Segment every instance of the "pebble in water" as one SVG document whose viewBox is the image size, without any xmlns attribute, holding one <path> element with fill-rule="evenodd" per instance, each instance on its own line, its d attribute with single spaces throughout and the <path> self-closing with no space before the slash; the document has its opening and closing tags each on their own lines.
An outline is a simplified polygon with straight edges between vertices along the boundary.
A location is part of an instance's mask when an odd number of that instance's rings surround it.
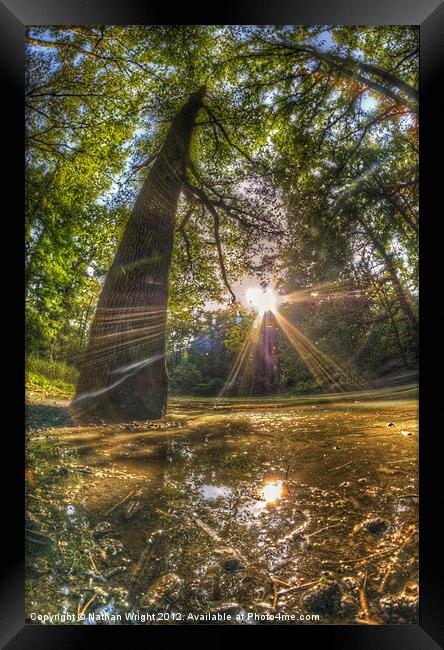
<svg viewBox="0 0 444 650">
<path fill-rule="evenodd" d="M 396 597 L 387 596 L 380 599 L 379 604 L 381 610 L 384 618 L 388 623 L 418 623 L 418 613 L 419 601 L 418 596 L 401 595 Z"/>
<path fill-rule="evenodd" d="M 359 609 L 359 604 L 357 600 L 350 595 L 346 595 L 341 598 L 341 602 L 340 607 L 342 616 L 343 615 L 351 618 L 355 617 Z"/>
<path fill-rule="evenodd" d="M 223 560 L 223 569 L 228 573 L 232 573 L 244 571 L 245 567 L 238 558 L 234 557 L 230 557 Z"/>
<path fill-rule="evenodd" d="M 143 606 L 148 607 L 157 605 L 163 600 L 172 603 L 178 600 L 181 590 L 183 582 L 175 573 L 167 573 L 156 580 L 147 590 L 143 595 Z"/>
<path fill-rule="evenodd" d="M 103 522 L 99 522 L 95 527 L 93 531 L 96 536 L 101 536 L 106 534 L 111 529 L 111 525 L 110 522 L 104 521 Z"/>
<path fill-rule="evenodd" d="M 304 607 L 310 612 L 316 613 L 333 614 L 339 612 L 341 608 L 341 593 L 337 582 L 333 581 L 321 583 L 308 590 L 301 600 Z"/>
<path fill-rule="evenodd" d="M 362 527 L 374 534 L 379 534 L 387 530 L 388 526 L 387 522 L 383 518 L 377 517 L 371 517 L 362 522 Z"/>
</svg>

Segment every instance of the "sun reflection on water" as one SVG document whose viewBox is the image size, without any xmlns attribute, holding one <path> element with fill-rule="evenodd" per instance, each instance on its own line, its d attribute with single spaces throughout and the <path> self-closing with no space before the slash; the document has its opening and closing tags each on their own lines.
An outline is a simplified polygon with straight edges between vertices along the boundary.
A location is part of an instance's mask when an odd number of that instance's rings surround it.
<svg viewBox="0 0 444 650">
<path fill-rule="evenodd" d="M 262 496 L 267 502 L 271 504 L 277 502 L 283 495 L 283 483 L 280 479 L 275 481 L 270 481 L 265 484 L 262 490 Z"/>
</svg>

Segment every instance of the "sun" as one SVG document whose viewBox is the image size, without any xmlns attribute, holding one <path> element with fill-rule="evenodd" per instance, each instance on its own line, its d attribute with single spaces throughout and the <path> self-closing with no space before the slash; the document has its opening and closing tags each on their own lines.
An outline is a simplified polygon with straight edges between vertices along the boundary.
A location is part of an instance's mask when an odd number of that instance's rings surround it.
<svg viewBox="0 0 444 650">
<path fill-rule="evenodd" d="M 246 290 L 246 301 L 248 305 L 251 305 L 255 308 L 259 315 L 263 315 L 269 311 L 274 312 L 276 308 L 276 296 L 273 290 L 269 287 L 264 291 L 258 287 L 252 287 Z"/>
</svg>

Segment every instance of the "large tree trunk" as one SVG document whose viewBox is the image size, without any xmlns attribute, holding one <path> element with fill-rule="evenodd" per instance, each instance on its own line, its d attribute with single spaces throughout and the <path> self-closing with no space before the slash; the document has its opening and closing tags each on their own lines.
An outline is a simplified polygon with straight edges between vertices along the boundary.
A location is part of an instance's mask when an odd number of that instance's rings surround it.
<svg viewBox="0 0 444 650">
<path fill-rule="evenodd" d="M 174 119 L 162 147 L 149 172 L 137 199 L 101 294 L 92 326 L 88 347 L 77 385 L 76 395 L 71 405 L 71 410 L 76 421 L 82 423 L 98 421 L 117 422 L 160 418 L 165 413 L 167 397 L 167 378 L 165 366 L 165 331 L 168 296 L 168 280 L 173 244 L 176 213 L 196 118 L 205 94 L 205 87 L 190 95 L 187 102 Z"/>
</svg>

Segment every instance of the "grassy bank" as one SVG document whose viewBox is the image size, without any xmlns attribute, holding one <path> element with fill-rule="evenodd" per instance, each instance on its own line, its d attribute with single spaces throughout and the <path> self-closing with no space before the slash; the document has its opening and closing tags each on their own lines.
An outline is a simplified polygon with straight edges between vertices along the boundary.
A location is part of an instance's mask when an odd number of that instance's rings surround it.
<svg viewBox="0 0 444 650">
<path fill-rule="evenodd" d="M 26 386 L 27 394 L 31 395 L 69 399 L 73 396 L 78 376 L 77 369 L 62 362 L 43 359 L 33 355 L 29 355 L 26 359 Z"/>
<path fill-rule="evenodd" d="M 387 386 L 360 391 L 336 393 L 320 393 L 309 395 L 299 395 L 295 392 L 266 396 L 214 397 L 178 395 L 171 395 L 169 399 L 169 406 L 173 408 L 188 405 L 205 408 L 209 408 L 229 406 L 237 407 L 246 406 L 259 407 L 263 405 L 281 405 L 315 404 L 333 401 L 360 402 L 379 400 L 402 399 L 406 400 L 417 399 L 418 395 L 418 384 L 411 382 L 404 385 Z M 26 363 L 26 388 L 28 397 L 50 397 L 62 399 L 71 399 L 74 394 L 78 373 L 76 369 L 63 363 L 45 360 L 30 356 Z"/>
<path fill-rule="evenodd" d="M 205 408 L 236 406 L 240 408 L 249 406 L 258 408 L 262 406 L 287 405 L 320 404 L 334 401 L 355 402 L 398 400 L 416 400 L 418 396 L 418 386 L 416 383 L 403 386 L 388 387 L 372 389 L 362 391 L 308 395 L 299 396 L 293 393 L 281 394 L 272 396 L 248 397 L 208 397 L 186 396 L 172 396 L 169 400 L 169 407 L 188 405 Z"/>
<path fill-rule="evenodd" d="M 75 388 L 75 384 L 70 384 L 60 380 L 49 379 L 43 375 L 27 371 L 26 376 L 26 391 L 28 396 L 36 396 L 51 397 L 63 399 L 71 399 L 74 394 Z"/>
</svg>

